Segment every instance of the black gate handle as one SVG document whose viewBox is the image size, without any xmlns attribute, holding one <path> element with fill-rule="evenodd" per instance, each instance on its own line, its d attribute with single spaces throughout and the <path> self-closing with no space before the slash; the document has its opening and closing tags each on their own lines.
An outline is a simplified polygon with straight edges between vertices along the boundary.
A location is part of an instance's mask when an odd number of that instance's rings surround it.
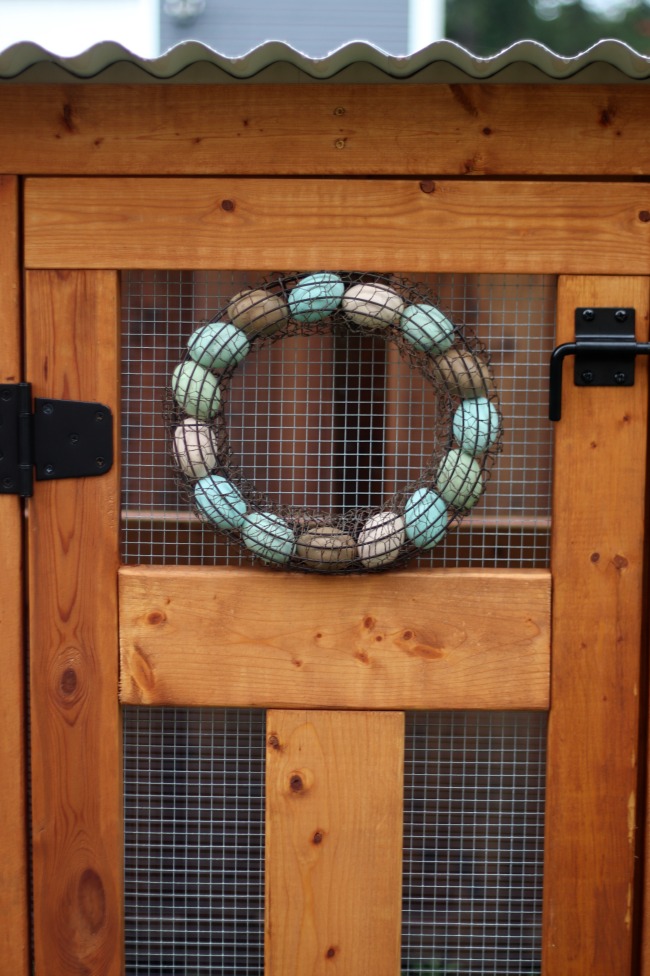
<svg viewBox="0 0 650 976">
<path fill-rule="evenodd" d="M 550 365 L 549 421 L 557 421 L 561 420 L 562 399 L 562 369 L 564 358 L 569 355 L 587 354 L 590 358 L 599 359 L 605 359 L 612 356 L 628 358 L 633 362 L 635 355 L 650 355 L 650 343 L 617 339 L 613 341 L 604 341 L 572 342 L 563 344 L 555 348 L 551 356 Z M 623 372 L 614 374 L 615 383 L 622 386 L 633 384 Z M 588 380 L 585 376 L 583 385 L 590 385 Z"/>
</svg>

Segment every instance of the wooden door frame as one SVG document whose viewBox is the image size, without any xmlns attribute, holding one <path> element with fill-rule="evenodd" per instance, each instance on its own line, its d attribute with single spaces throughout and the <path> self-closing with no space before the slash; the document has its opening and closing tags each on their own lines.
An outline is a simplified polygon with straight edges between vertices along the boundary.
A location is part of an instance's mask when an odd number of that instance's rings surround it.
<svg viewBox="0 0 650 976">
<path fill-rule="evenodd" d="M 301 253 L 321 265 L 334 241 L 314 239 L 315 228 L 334 225 L 343 251 L 380 270 L 394 260 L 407 212 L 410 243 L 397 251 L 400 264 L 421 271 L 440 262 L 421 248 L 443 225 L 452 230 L 471 221 L 473 246 L 466 234 L 450 235 L 439 255 L 444 270 L 599 274 L 611 277 L 565 278 L 559 291 L 558 342 L 572 335 L 571 301 L 628 304 L 631 291 L 638 308 L 637 337 L 647 339 L 648 278 L 619 277 L 649 273 L 648 225 L 643 213 L 644 188 L 636 184 L 609 184 L 604 208 L 602 184 L 449 184 L 430 195 L 414 181 L 325 181 L 282 181 L 281 198 L 299 201 L 283 220 L 287 233 L 264 239 L 279 213 L 273 181 L 30 180 L 27 189 L 25 252 L 29 269 L 27 300 L 27 369 L 36 395 L 91 398 L 119 408 L 117 266 L 247 267 L 256 241 L 266 240 L 257 268 L 290 263 Z M 634 389 L 577 391 L 565 381 L 565 413 L 556 435 L 557 455 L 568 457 L 571 476 L 554 484 L 554 641 L 548 764 L 558 788 L 550 787 L 548 808 L 558 820 L 561 837 L 547 833 L 545 899 L 544 976 L 607 976 L 631 972 L 634 862 L 637 819 L 632 799 L 637 787 L 636 753 L 639 715 L 641 588 L 647 416 L 646 366 L 639 361 Z M 30 616 L 32 639 L 34 902 L 37 973 L 77 973 L 80 966 L 115 976 L 122 971 L 120 887 L 121 865 L 116 573 L 118 558 L 119 468 L 104 478 L 39 486 L 30 508 Z M 366 239 L 359 235 L 370 207 L 379 207 L 383 216 Z M 578 491 L 585 475 L 599 518 L 592 519 Z M 309 221 L 297 220 L 308 192 L 316 202 Z M 601 794 L 604 774 L 617 782 L 615 800 Z M 605 606 L 616 626 L 592 629 Z M 567 612 L 560 595 L 579 593 L 579 603 Z M 604 515 L 609 507 L 621 514 L 614 531 Z M 89 585 L 99 566 L 106 588 Z M 535 214 L 542 214 L 543 232 L 535 234 Z M 573 785 L 571 809 L 560 802 Z M 576 873 L 567 879 L 568 855 Z M 582 743 L 577 757 L 571 741 Z"/>
<path fill-rule="evenodd" d="M 19 497 L 1 497 L 0 502 L 0 532 L 7 566 L 0 592 L 0 627 L 2 634 L 0 653 L 3 679 L 0 685 L 0 767 L 2 771 L 3 791 L 0 818 L 0 958 L 9 971 L 19 976 L 27 976 L 30 964 L 29 941 L 28 856 L 27 819 L 25 686 L 25 665 L 23 618 L 24 612 L 23 503 Z M 0 330 L 0 382 L 14 384 L 22 379 L 21 301 L 22 297 L 19 236 L 19 183 L 16 177 L 0 176 L 0 227 L 3 243 L 0 253 L 0 305 L 2 316 Z"/>
</svg>

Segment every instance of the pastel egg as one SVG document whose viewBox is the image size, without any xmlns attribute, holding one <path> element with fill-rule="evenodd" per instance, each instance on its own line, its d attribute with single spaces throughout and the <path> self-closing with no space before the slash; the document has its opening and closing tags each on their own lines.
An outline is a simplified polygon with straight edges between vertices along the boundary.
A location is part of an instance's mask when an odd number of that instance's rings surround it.
<svg viewBox="0 0 650 976">
<path fill-rule="evenodd" d="M 483 454 L 496 440 L 499 434 L 499 414 L 491 402 L 485 397 L 464 400 L 454 413 L 452 424 L 453 435 L 463 453 L 473 456 Z"/>
<path fill-rule="evenodd" d="M 415 491 L 406 502 L 404 514 L 406 535 L 413 544 L 423 549 L 432 549 L 442 538 L 446 532 L 448 524 L 448 512 L 446 503 L 435 491 L 421 487 Z"/>
<path fill-rule="evenodd" d="M 293 288 L 289 296 L 289 306 L 292 317 L 299 322 L 314 322 L 325 318 L 339 307 L 345 288 L 344 284 L 340 277 L 333 273 L 317 273 L 305 277 Z"/>
<path fill-rule="evenodd" d="M 210 472 L 217 462 L 217 446 L 213 430 L 210 426 L 191 417 L 186 417 L 174 432 L 173 445 L 175 458 L 179 468 L 188 477 L 194 479 L 202 478 Z"/>
<path fill-rule="evenodd" d="M 227 479 L 216 475 L 210 475 L 197 482 L 194 489 L 195 503 L 202 514 L 218 528 L 224 530 L 236 530 L 240 528 L 246 511 L 246 504 L 239 492 Z"/>
<path fill-rule="evenodd" d="M 392 289 L 383 283 L 366 283 L 354 285 L 346 291 L 343 297 L 342 306 L 348 318 L 357 325 L 369 328 L 381 328 L 396 323 L 404 306 L 403 299 Z"/>
<path fill-rule="evenodd" d="M 249 336 L 262 335 L 270 335 L 282 328 L 288 320 L 289 314 L 287 304 L 281 296 L 262 289 L 245 289 L 234 296 L 225 313 L 232 324 L 246 332 Z"/>
<path fill-rule="evenodd" d="M 349 565 L 356 559 L 357 551 L 355 540 L 348 534 L 332 526 L 322 526 L 299 535 L 296 546 L 295 555 L 311 568 L 316 568 L 325 571 L 336 571 Z"/>
<path fill-rule="evenodd" d="M 472 508 L 479 499 L 483 491 L 483 483 L 481 475 L 481 466 L 477 460 L 458 450 L 450 450 L 438 469 L 436 480 L 438 489 L 443 499 L 456 508 Z"/>
<path fill-rule="evenodd" d="M 452 324 L 440 310 L 434 306 L 429 304 L 408 305 L 401 313 L 399 324 L 401 330 L 407 340 L 419 351 L 441 354 L 452 346 L 454 338 L 454 328 Z"/>
<path fill-rule="evenodd" d="M 293 554 L 295 542 L 293 532 L 288 523 L 279 516 L 272 513 L 257 512 L 246 516 L 242 525 L 242 539 L 251 552 L 268 562 L 283 564 L 287 562 Z"/>
<path fill-rule="evenodd" d="M 380 512 L 368 518 L 359 534 L 358 543 L 359 556 L 364 566 L 371 568 L 388 564 L 396 559 L 405 540 L 405 527 L 403 518 L 391 512 Z"/>
<path fill-rule="evenodd" d="M 221 397 L 221 393 L 218 382 L 214 375 L 199 364 L 192 361 L 186 361 L 176 367 L 172 375 L 172 389 L 174 397 L 179 406 L 189 415 L 205 421 L 215 416 L 219 408 Z"/>
<path fill-rule="evenodd" d="M 210 370 L 221 370 L 233 367 L 243 360 L 249 352 L 250 344 L 244 332 L 232 324 L 225 322 L 211 322 L 198 329 L 193 333 L 188 342 L 188 349 L 190 357 L 196 362 Z"/>
<path fill-rule="evenodd" d="M 460 396 L 464 398 L 473 398 L 487 395 L 494 387 L 494 381 L 487 363 L 468 352 L 464 352 L 457 349 L 451 349 L 435 360 L 442 379 L 451 394 Z"/>
</svg>

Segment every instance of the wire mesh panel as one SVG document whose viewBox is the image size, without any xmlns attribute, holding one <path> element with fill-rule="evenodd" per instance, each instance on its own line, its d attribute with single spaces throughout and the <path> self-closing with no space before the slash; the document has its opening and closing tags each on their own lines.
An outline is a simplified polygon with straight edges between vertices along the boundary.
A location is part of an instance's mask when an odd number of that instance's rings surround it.
<svg viewBox="0 0 650 976">
<path fill-rule="evenodd" d="M 264 785 L 265 717 L 262 711 L 202 709 L 125 708 L 124 713 L 124 796 L 126 976 L 259 976 L 263 973 L 264 849 Z"/>
<path fill-rule="evenodd" d="M 406 747 L 402 971 L 404 976 L 531 976 L 540 972 L 545 771 L 546 715 L 541 713 L 424 712 L 407 715 Z"/>
<path fill-rule="evenodd" d="M 278 504 L 328 509 L 333 513 L 375 504 L 399 485 L 417 479 L 430 453 L 439 405 L 429 385 L 381 336 L 324 333 L 291 337 L 263 346 L 235 371 L 230 385 L 226 422 L 236 462 L 246 480 Z M 432 275 L 420 280 L 419 287 L 432 295 L 453 321 L 472 331 L 486 349 L 497 384 L 503 421 L 502 449 L 481 502 L 434 548 L 417 556 L 421 565 L 540 567 L 548 565 L 551 453 L 551 429 L 546 419 L 548 362 L 553 343 L 555 281 L 545 276 L 478 276 Z M 252 557 L 235 542 L 198 520 L 175 482 L 169 436 L 163 416 L 163 403 L 173 370 L 187 351 L 187 341 L 198 324 L 220 315 L 236 293 L 265 279 L 257 272 L 128 272 L 123 275 L 123 423 L 123 558 L 125 562 L 249 564 Z"/>
</svg>

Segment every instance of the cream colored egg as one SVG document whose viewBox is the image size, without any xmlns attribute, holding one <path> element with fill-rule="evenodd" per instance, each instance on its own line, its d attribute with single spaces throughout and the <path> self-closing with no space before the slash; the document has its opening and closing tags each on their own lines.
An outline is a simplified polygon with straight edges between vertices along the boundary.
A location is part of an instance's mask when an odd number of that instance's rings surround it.
<svg viewBox="0 0 650 976">
<path fill-rule="evenodd" d="M 311 568 L 317 568 L 323 571 L 336 571 L 349 565 L 357 558 L 357 550 L 355 541 L 351 536 L 339 529 L 331 526 L 322 526 L 299 535 L 297 542 L 295 556 L 304 562 Z"/>
<path fill-rule="evenodd" d="M 494 380 L 487 362 L 473 354 L 456 349 L 452 349 L 435 360 L 443 381 L 451 394 L 465 398 L 482 397 L 487 396 L 494 388 Z"/>
<path fill-rule="evenodd" d="M 289 314 L 287 304 L 281 296 L 272 293 L 263 289 L 246 289 L 233 297 L 225 312 L 230 322 L 251 336 L 258 335 L 270 335 L 282 328 L 288 320 Z"/>
<path fill-rule="evenodd" d="M 200 479 L 204 477 L 215 467 L 217 460 L 217 450 L 214 432 L 209 425 L 201 422 L 192 417 L 188 417 L 175 429 L 173 441 L 174 453 L 179 469 L 190 479 Z"/>
<path fill-rule="evenodd" d="M 369 517 L 359 535 L 358 544 L 359 556 L 364 566 L 371 568 L 388 564 L 396 559 L 405 540 L 405 523 L 403 517 L 390 512 L 381 512 Z"/>
<path fill-rule="evenodd" d="M 365 283 L 354 285 L 345 292 L 342 302 L 342 306 L 349 319 L 357 325 L 369 328 L 382 328 L 397 322 L 404 307 L 403 299 L 393 290 L 383 283 Z"/>
</svg>

